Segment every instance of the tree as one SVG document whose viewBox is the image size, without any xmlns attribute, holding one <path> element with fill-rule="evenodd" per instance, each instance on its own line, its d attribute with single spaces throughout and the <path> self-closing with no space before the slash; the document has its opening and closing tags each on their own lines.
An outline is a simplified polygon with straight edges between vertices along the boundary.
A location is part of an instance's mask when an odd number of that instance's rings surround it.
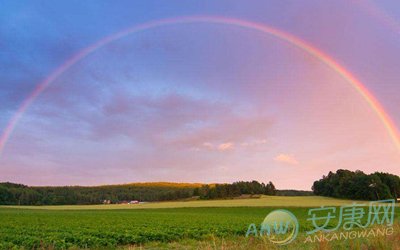
<svg viewBox="0 0 400 250">
<path fill-rule="evenodd" d="M 396 198 L 400 191 L 400 180 L 398 176 L 384 173 L 376 173 L 368 175 L 360 171 L 351 172 L 353 171 L 339 169 L 335 173 L 329 172 L 327 176 L 323 176 L 320 180 L 314 182 L 312 189 L 314 194 L 318 195 L 352 199 L 369 200 L 375 200 Z"/>
<path fill-rule="evenodd" d="M 265 187 L 265 189 L 264 194 L 269 195 L 276 195 L 277 191 L 273 183 L 270 181 Z"/>
<path fill-rule="evenodd" d="M 0 186 L 0 204 L 3 205 L 10 205 L 14 203 L 15 201 L 14 195 L 10 191 L 10 190 L 5 187 Z"/>
</svg>

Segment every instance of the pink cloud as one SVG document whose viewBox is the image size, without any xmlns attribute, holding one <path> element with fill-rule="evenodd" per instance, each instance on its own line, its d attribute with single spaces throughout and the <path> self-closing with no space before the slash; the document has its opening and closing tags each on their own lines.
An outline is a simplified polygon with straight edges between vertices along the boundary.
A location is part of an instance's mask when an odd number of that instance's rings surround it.
<svg viewBox="0 0 400 250">
<path fill-rule="evenodd" d="M 280 154 L 273 159 L 277 162 L 285 163 L 291 165 L 297 165 L 298 163 L 297 159 L 295 159 L 295 157 L 291 155 L 287 154 Z"/>
<path fill-rule="evenodd" d="M 223 151 L 230 150 L 234 148 L 234 144 L 230 142 L 226 142 L 228 143 L 222 143 L 218 146 L 218 150 Z"/>
</svg>

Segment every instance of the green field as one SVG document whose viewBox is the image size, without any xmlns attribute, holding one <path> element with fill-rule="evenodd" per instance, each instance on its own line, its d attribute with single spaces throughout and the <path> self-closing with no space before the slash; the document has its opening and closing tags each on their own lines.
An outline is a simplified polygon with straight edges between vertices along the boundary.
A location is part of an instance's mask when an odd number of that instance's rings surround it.
<svg viewBox="0 0 400 250">
<path fill-rule="evenodd" d="M 318 197 L 264 197 L 259 199 L 253 199 L 209 201 L 171 202 L 149 203 L 138 205 L 117 205 L 41 207 L 0 207 L 0 214 L 1 221 L 0 230 L 0 245 L 1 249 L 20 248 L 30 249 L 35 248 L 51 249 L 74 248 L 110 248 L 123 247 L 174 248 L 234 249 L 239 248 L 244 249 L 266 247 L 273 247 L 261 239 L 245 238 L 245 234 L 250 223 L 260 224 L 267 214 L 278 207 L 286 208 L 294 213 L 299 220 L 300 228 L 299 236 L 313 227 L 307 220 L 307 207 L 336 206 L 353 203 L 349 201 Z M 320 245 L 309 244 L 301 247 L 312 249 Z M 347 248 L 351 242 L 343 242 L 343 249 Z M 299 246 L 300 241 L 291 245 L 291 247 Z M 387 243 L 377 242 L 381 245 Z"/>
<path fill-rule="evenodd" d="M 2 206 L 9 208 L 40 209 L 62 210 L 79 209 L 88 209 L 92 210 L 103 209 L 147 209 L 170 208 L 201 207 L 317 207 L 322 205 L 329 206 L 339 206 L 353 202 L 351 201 L 342 199 L 338 199 L 326 197 L 312 196 L 262 196 L 261 198 L 247 199 L 208 200 L 182 201 L 160 202 L 153 202 L 138 204 L 122 204 L 100 205 L 74 205 L 70 206 L 66 205 L 54 206 Z"/>
</svg>

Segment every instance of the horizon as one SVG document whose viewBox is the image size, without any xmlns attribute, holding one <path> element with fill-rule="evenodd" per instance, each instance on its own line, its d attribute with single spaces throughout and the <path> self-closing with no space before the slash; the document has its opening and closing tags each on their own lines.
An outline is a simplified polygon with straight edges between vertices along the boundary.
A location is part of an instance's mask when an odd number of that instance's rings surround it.
<svg viewBox="0 0 400 250">
<path fill-rule="evenodd" d="M 206 6 L 196 6 L 171 0 L 168 5 L 122 1 L 116 4 L 104 3 L 95 6 L 96 11 L 84 11 L 94 5 L 78 1 L 74 4 L 45 2 L 38 7 L 35 3 L 6 1 L 0 12 L 0 32 L 2 52 L 0 56 L 2 79 L 0 83 L 0 172 L 0 182 L 22 183 L 29 186 L 94 186 L 136 183 L 231 183 L 238 180 L 272 181 L 278 189 L 310 190 L 313 183 L 329 172 L 339 169 L 360 170 L 368 174 L 378 171 L 400 175 L 400 94 L 399 78 L 400 52 L 398 45 L 400 26 L 400 3 L 387 2 L 351 2 L 343 1 L 322 5 L 315 1 L 289 4 L 264 2 L 250 4 L 232 3 L 232 9 L 220 8 L 228 1 L 211 2 Z M 340 13 L 339 19 L 331 12 Z"/>
<path fill-rule="evenodd" d="M 89 186 L 79 185 L 68 185 L 56 186 L 58 185 L 52 186 L 44 186 L 36 185 L 32 186 L 30 185 L 26 185 L 22 183 L 17 183 L 9 182 L 5 181 L 7 182 L 0 182 L 0 184 L 5 184 L 9 183 L 10 184 L 23 185 L 29 187 L 37 187 L 39 188 L 50 187 L 95 187 L 120 186 L 139 185 L 160 184 L 167 184 L 192 185 L 206 185 L 227 184 L 233 184 L 231 183 L 205 183 L 175 182 L 165 182 L 161 181 L 149 182 L 133 182 L 129 183 L 111 184 L 87 185 Z M 277 190 L 282 191 L 288 190 L 312 192 L 311 187 L 310 190 L 289 189 L 278 189 L 277 187 Z M 246 182 L 257 181 L 257 182 L 266 184 L 265 182 L 254 180 L 240 180 Z"/>
</svg>

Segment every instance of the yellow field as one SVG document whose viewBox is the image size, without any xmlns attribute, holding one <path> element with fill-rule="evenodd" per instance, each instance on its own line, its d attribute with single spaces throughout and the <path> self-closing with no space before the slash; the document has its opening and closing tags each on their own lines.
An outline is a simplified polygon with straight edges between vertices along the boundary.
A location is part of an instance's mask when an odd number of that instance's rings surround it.
<svg viewBox="0 0 400 250">
<path fill-rule="evenodd" d="M 262 196 L 261 198 L 245 199 L 215 200 L 178 201 L 164 202 L 155 202 L 139 204 L 121 204 L 99 205 L 73 205 L 51 206 L 3 206 L 10 208 L 39 209 L 64 210 L 87 209 L 146 209 L 169 208 L 198 207 L 309 207 L 330 206 L 339 206 L 352 203 L 352 201 L 318 196 Z"/>
</svg>

